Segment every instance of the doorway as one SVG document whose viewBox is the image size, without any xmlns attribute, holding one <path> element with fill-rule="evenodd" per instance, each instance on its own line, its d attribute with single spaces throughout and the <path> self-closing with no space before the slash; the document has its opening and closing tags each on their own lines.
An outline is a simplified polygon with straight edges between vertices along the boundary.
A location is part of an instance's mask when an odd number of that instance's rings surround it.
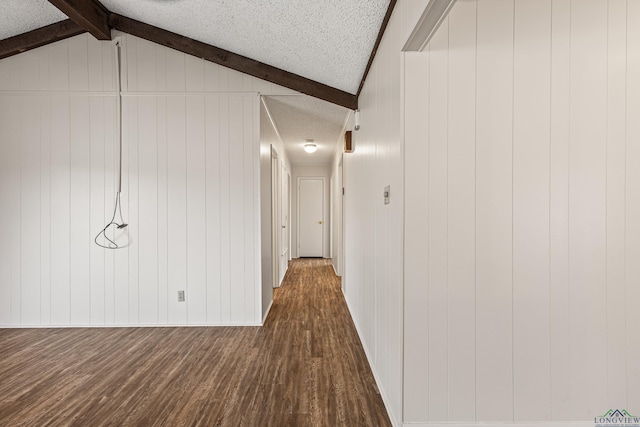
<svg viewBox="0 0 640 427">
<path fill-rule="evenodd" d="M 325 177 L 298 177 L 298 257 L 323 257 L 324 239 L 324 199 Z"/>
<path fill-rule="evenodd" d="M 291 259 L 290 252 L 290 188 L 291 176 L 283 164 L 281 167 L 281 193 L 280 216 L 281 220 L 280 225 L 280 250 L 279 257 L 280 261 L 278 286 L 281 284 L 288 266 L 288 261 Z"/>
<path fill-rule="evenodd" d="M 280 219 L 281 215 L 280 196 L 280 188 L 278 153 L 271 145 L 271 196 L 272 240 L 272 279 L 273 287 L 280 287 L 280 264 L 279 260 L 280 248 Z"/>
</svg>

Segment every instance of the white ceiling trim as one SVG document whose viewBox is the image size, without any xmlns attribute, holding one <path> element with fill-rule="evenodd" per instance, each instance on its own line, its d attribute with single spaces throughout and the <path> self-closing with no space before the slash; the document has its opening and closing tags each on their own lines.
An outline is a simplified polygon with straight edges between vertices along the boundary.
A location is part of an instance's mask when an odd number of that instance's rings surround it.
<svg viewBox="0 0 640 427">
<path fill-rule="evenodd" d="M 260 96 L 261 102 L 263 106 L 271 124 L 273 128 L 280 143 L 284 146 L 284 142 L 279 131 L 278 127 L 275 122 L 271 113 L 269 107 L 265 101 L 265 97 L 264 96 Z"/>
<path fill-rule="evenodd" d="M 426 8 L 404 46 L 402 51 L 422 51 L 429 42 L 457 0 L 431 0 Z"/>
</svg>

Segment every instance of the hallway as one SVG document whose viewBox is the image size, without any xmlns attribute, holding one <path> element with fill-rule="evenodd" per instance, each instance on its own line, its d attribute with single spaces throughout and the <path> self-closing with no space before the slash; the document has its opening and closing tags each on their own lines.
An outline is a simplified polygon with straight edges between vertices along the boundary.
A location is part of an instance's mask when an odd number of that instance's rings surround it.
<svg viewBox="0 0 640 427">
<path fill-rule="evenodd" d="M 73 329 L 0 329 L 0 425 L 65 425 L 272 426 L 390 425 L 384 406 L 329 260 L 307 259 L 292 261 L 282 286 L 276 290 L 272 309 L 264 327 L 117 328 Z"/>
</svg>

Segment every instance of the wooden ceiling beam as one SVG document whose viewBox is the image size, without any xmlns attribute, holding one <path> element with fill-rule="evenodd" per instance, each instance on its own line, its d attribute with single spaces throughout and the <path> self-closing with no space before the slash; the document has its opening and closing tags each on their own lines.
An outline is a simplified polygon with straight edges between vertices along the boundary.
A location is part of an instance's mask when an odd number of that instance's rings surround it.
<svg viewBox="0 0 640 427">
<path fill-rule="evenodd" d="M 41 46 L 81 34 L 86 32 L 85 29 L 71 20 L 65 20 L 38 29 L 9 38 L 0 41 L 0 59 L 15 55 Z"/>
<path fill-rule="evenodd" d="M 113 28 L 135 36 L 206 60 L 290 89 L 351 109 L 357 109 L 357 96 L 315 81 L 246 57 L 175 33 L 116 14 L 112 13 L 109 18 L 109 25 Z"/>
<path fill-rule="evenodd" d="M 109 11 L 105 8 L 96 0 L 47 0 L 65 14 L 72 20 L 88 31 L 98 40 L 111 40 L 110 28 L 108 23 Z"/>
</svg>

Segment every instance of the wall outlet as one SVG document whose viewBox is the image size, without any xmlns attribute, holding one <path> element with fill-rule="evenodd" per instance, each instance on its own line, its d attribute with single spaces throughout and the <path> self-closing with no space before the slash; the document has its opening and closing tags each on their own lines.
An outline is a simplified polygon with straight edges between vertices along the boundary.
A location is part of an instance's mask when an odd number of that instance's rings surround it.
<svg viewBox="0 0 640 427">
<path fill-rule="evenodd" d="M 183 290 L 178 290 L 177 293 L 178 298 L 178 302 L 185 302 L 185 291 Z"/>
</svg>

